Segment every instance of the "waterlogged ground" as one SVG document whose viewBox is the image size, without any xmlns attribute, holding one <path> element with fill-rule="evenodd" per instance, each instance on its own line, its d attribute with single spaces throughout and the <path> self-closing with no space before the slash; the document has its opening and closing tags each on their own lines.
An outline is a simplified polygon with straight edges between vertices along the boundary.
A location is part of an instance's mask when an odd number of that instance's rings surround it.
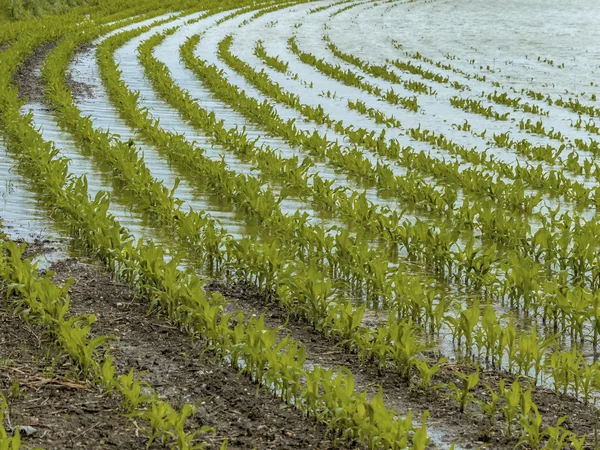
<svg viewBox="0 0 600 450">
<path fill-rule="evenodd" d="M 555 99 L 577 99 L 582 105 L 600 107 L 595 99 L 600 93 L 600 30 L 597 26 L 600 5 L 586 0 L 556 1 L 421 1 L 409 2 L 317 2 L 295 5 L 254 18 L 255 10 L 218 23 L 229 11 L 187 24 L 200 13 L 173 19 L 127 42 L 114 53 L 125 85 L 140 93 L 140 103 L 167 131 L 181 134 L 213 160 L 224 160 L 230 170 L 253 177 L 259 170 L 222 147 L 209 136 L 189 123 L 153 87 L 138 57 L 138 47 L 147 39 L 174 26 L 180 27 L 153 50 L 154 56 L 168 68 L 175 83 L 186 90 L 202 106 L 222 120 L 227 128 L 245 129 L 249 137 L 287 157 L 311 158 L 307 150 L 290 145 L 283 137 L 266 131 L 264 125 L 219 99 L 181 60 L 179 49 L 191 35 L 203 34 L 194 55 L 218 67 L 229 82 L 260 102 L 268 101 L 283 120 L 294 120 L 298 129 L 351 145 L 346 135 L 307 119 L 300 112 L 268 97 L 219 56 L 218 45 L 227 35 L 232 37 L 231 53 L 313 107 L 319 106 L 334 120 L 378 133 L 385 129 L 387 137 L 442 161 L 456 161 L 462 170 L 472 165 L 443 149 L 411 138 L 407 129 L 428 129 L 462 146 L 493 155 L 496 161 L 522 167 L 533 163 L 532 159 L 490 141 L 492 134 L 508 133 L 512 139 L 553 146 L 600 140 L 599 133 L 572 126 L 581 118 L 572 110 L 527 97 L 523 90 L 533 90 Z M 238 378 L 226 367 L 196 358 L 203 352 L 174 327 L 158 319 L 149 319 L 131 291 L 79 258 L 66 259 L 68 243 L 21 177 L 8 150 L 0 139 L 0 217 L 8 237 L 34 244 L 32 255 L 57 272 L 56 280 L 76 277 L 72 306 L 77 313 L 94 313 L 99 319 L 98 333 L 117 333 L 112 351 L 119 367 L 145 371 L 146 380 L 173 403 L 191 402 L 202 405 L 195 424 L 213 426 L 218 431 L 210 443 L 214 449 L 228 436 L 231 448 L 328 448 L 336 446 L 326 429 L 266 395 L 259 394 L 247 378 Z M 207 279 L 208 289 L 224 293 L 229 311 L 240 309 L 256 315 L 266 313 L 269 327 L 283 327 L 307 347 L 307 366 L 350 367 L 356 378 L 356 388 L 375 396 L 379 385 L 384 387 L 386 405 L 403 415 L 412 410 L 418 425 L 425 410 L 432 412 L 428 427 L 432 445 L 439 448 L 512 447 L 516 444 L 489 426 L 481 412 L 457 413 L 456 404 L 444 395 L 418 393 L 399 380 L 395 373 L 366 363 L 274 306 L 247 286 L 231 286 L 226 279 Z M 8 375 L 0 377 L 2 390 L 17 380 L 25 387 L 12 422 L 35 427 L 39 432 L 26 444 L 77 448 L 92 440 L 102 443 L 95 448 L 142 448 L 142 438 L 133 439 L 109 413 L 116 406 L 107 399 L 98 399 L 92 411 L 54 401 L 52 388 L 65 389 L 75 405 L 91 402 L 85 388 L 64 383 L 66 368 L 59 365 L 52 381 L 40 375 L 53 360 L 38 360 L 39 346 L 25 328 L 5 338 L 7 346 L 23 345 L 28 350 L 11 357 L 0 352 L 0 360 L 10 360 Z M 115 133 L 122 140 L 136 142 L 152 175 L 174 191 L 185 207 L 209 213 L 235 238 L 270 239 L 257 233 L 257 225 L 234 209 L 230 203 L 194 185 L 194 173 L 183 173 L 170 164 L 123 119 L 101 80 L 95 51 L 108 35 L 79 50 L 70 64 L 68 79 L 77 105 L 99 130 Z M 150 238 L 166 248 L 172 248 L 171 238 L 127 205 L 129 200 L 113 184 L 110 172 L 99 168 L 58 124 L 55 114 L 44 99 L 40 68 L 52 45 L 48 45 L 29 59 L 15 80 L 36 127 L 69 160 L 72 175 L 87 177 L 91 196 L 102 190 L 111 193 L 110 212 L 137 237 Z M 566 428 L 580 435 L 593 433 L 595 411 L 570 397 L 551 394 L 552 377 L 546 374 L 533 394 L 548 424 L 567 414 Z M 437 228 L 436 219 L 349 176 L 325 160 L 315 159 L 308 172 L 362 194 L 375 204 L 401 213 L 410 221 L 422 220 Z M 288 40 L 293 37 L 300 49 L 338 67 L 355 72 L 365 82 L 418 100 L 418 112 L 405 110 L 359 88 L 342 83 L 300 60 L 289 48 Z M 444 84 L 388 65 L 403 81 L 425 83 L 430 93 L 418 93 L 369 73 L 333 55 L 329 44 L 372 65 L 384 65 L 389 60 L 409 61 L 450 80 Z M 438 377 L 440 382 L 460 381 L 454 372 L 468 369 L 460 352 L 453 345 L 449 328 L 442 328 L 427 352 L 427 358 L 449 357 Z M 325 214 L 309 201 L 288 196 L 279 206 L 284 213 L 307 212 L 310 223 L 342 228 L 348 225 L 334 214 Z M 438 290 L 461 305 L 486 298 L 482 291 L 436 279 Z M 535 213 L 556 209 L 591 219 L 597 211 L 577 208 L 570 201 L 545 194 Z M 455 96 L 478 100 L 509 119 L 498 120 L 451 106 L 449 99 Z M 371 327 L 385 326 L 389 311 L 353 293 L 355 303 L 367 305 L 363 323 Z M 358 100 L 401 122 L 401 127 L 388 127 L 347 107 Z M 548 113 L 540 115 L 488 101 L 487 95 L 506 93 Z M 73 417 L 61 421 L 59 414 L 38 418 L 28 412 L 29 404 L 41 399 Z M 569 172 L 562 160 L 554 164 L 542 163 L 544 170 L 559 171 L 591 188 L 597 181 Z M 399 255 L 390 259 L 390 266 L 406 265 L 409 275 L 434 276 L 431 272 Z M 562 133 L 563 140 L 521 129 L 519 122 L 543 120 L 544 129 Z M 361 148 L 368 162 L 389 164 L 396 175 L 407 176 L 410 169 Z M 253 52 L 260 41 L 268 55 L 287 63 L 285 74 L 272 68 Z M 476 393 L 486 399 L 485 383 L 496 388 L 502 375 L 489 366 Z M 516 314 L 515 326 L 523 334 L 537 324 L 526 315 Z M 9 314 L 0 308 L 0 328 L 13 328 Z M 579 349 L 592 361 L 594 350 L 589 339 Z M 445 183 L 425 173 L 423 178 L 441 190 Z M 118 29 L 114 33 L 151 24 L 156 18 Z M 578 150 L 578 158 L 595 161 L 595 154 Z M 507 305 L 494 304 L 498 316 L 511 311 Z M 459 191 L 459 202 L 470 202 L 472 194 Z M 281 193 L 283 186 L 271 182 L 273 193 Z M 567 335 L 561 345 L 570 349 L 573 344 Z M 185 260 L 186 267 L 197 268 L 193 260 Z M 367 236 L 371 247 L 381 243 Z M 553 333 L 539 324 L 539 333 Z M 534 231 L 540 222 L 530 219 Z M 90 412 L 102 414 L 92 420 Z"/>
</svg>

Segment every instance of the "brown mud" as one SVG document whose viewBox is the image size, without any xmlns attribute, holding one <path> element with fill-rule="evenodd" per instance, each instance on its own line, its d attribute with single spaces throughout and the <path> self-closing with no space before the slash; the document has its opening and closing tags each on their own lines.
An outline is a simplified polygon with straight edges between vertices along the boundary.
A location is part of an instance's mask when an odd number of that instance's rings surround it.
<svg viewBox="0 0 600 450">
<path fill-rule="evenodd" d="M 18 69 L 13 78 L 13 82 L 18 89 L 20 98 L 25 99 L 28 103 L 44 102 L 44 89 L 45 87 L 40 74 L 41 68 L 49 53 L 56 48 L 58 42 L 51 42 L 37 48 Z M 78 98 L 93 98 L 93 88 L 85 83 L 75 81 L 69 72 L 65 81 L 72 91 L 72 95 Z M 94 47 L 86 46 L 80 48 L 76 54 L 76 58 L 90 51 Z"/>
<path fill-rule="evenodd" d="M 0 304 L 0 392 L 6 397 L 9 411 L 3 425 L 11 435 L 16 427 L 22 427 L 21 434 L 22 444 L 27 448 L 42 447 L 48 449 L 78 448 L 83 449 L 145 449 L 145 441 L 140 437 L 133 422 L 122 416 L 118 399 L 103 395 L 91 386 L 77 378 L 69 361 L 60 355 L 39 329 L 28 326 L 21 317 L 16 317 L 6 309 L 6 305 L 4 301 Z M 1 292 L 0 296 L 5 299 L 5 292 Z"/>
<path fill-rule="evenodd" d="M 57 42 L 50 42 L 35 49 L 33 53 L 28 57 L 24 64 L 21 65 L 13 77 L 13 81 L 19 92 L 19 97 L 25 99 L 30 103 L 43 101 L 44 97 L 44 85 L 41 80 L 40 71 L 43 63 L 50 52 L 57 46 Z"/>
<path fill-rule="evenodd" d="M 73 79 L 72 72 L 68 70 L 66 78 L 66 84 L 70 87 L 72 94 L 75 98 L 95 98 L 93 86 Z M 75 53 L 72 63 L 77 62 L 79 58 L 92 58 L 94 57 L 92 53 L 96 47 L 91 44 L 79 47 Z"/>
</svg>

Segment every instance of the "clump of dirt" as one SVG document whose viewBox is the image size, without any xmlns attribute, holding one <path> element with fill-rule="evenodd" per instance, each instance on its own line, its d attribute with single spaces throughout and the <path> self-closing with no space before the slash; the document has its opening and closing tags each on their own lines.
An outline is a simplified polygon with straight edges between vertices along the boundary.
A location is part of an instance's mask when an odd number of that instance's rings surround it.
<svg viewBox="0 0 600 450">
<path fill-rule="evenodd" d="M 23 258 L 30 258 L 54 252 L 55 248 L 54 246 L 56 243 L 51 240 L 47 239 L 37 239 L 37 238 L 27 244 L 23 254 Z M 22 240 L 15 241 L 19 243 L 25 242 Z"/>
</svg>

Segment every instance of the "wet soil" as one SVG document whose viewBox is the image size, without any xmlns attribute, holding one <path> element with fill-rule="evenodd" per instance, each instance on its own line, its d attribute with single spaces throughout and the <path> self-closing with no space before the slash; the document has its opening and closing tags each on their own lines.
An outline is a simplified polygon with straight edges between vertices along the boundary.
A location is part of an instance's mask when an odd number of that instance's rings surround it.
<svg viewBox="0 0 600 450">
<path fill-rule="evenodd" d="M 54 252 L 56 249 L 57 242 L 47 239 L 35 239 L 27 243 L 23 253 L 23 258 L 31 258 L 42 255 L 48 254 Z M 21 238 L 14 241 L 18 244 L 22 244 L 25 243 L 25 240 Z"/>
<path fill-rule="evenodd" d="M 324 449 L 333 447 L 326 428 L 303 416 L 295 409 L 287 406 L 268 392 L 259 389 L 248 379 L 240 376 L 231 368 L 214 361 L 208 353 L 202 357 L 205 348 L 198 342 L 191 342 L 190 337 L 168 323 L 147 314 L 147 305 L 137 298 L 128 286 L 115 282 L 97 267 L 73 258 L 53 264 L 51 268 L 55 273 L 55 281 L 61 282 L 72 276 L 76 281 L 71 290 L 71 311 L 76 314 L 88 313 L 96 315 L 98 320 L 94 326 L 94 334 L 113 334 L 115 338 L 110 347 L 118 372 L 125 373 L 133 369 L 174 407 L 180 408 L 186 402 L 198 407 L 196 415 L 187 421 L 189 428 L 194 431 L 205 425 L 215 428 L 216 434 L 205 435 L 201 438 L 217 449 L 226 437 L 229 441 L 229 448 L 251 449 L 255 447 L 261 449 Z"/>
<path fill-rule="evenodd" d="M 19 68 L 16 72 L 13 79 L 15 85 L 18 89 L 19 93 L 19 98 L 26 98 L 28 102 L 41 102 L 44 97 L 44 86 L 40 78 L 40 69 L 48 54 L 57 46 L 57 42 L 49 42 L 35 49 L 35 50 Z"/>
<path fill-rule="evenodd" d="M 20 433 L 24 448 L 42 447 L 48 449 L 78 448 L 83 449 L 145 449 L 145 440 L 138 436 L 134 423 L 122 416 L 118 400 L 102 394 L 92 386 L 78 379 L 69 362 L 58 354 L 41 330 L 27 326 L 23 319 L 7 311 L 3 301 L 0 305 L 0 392 L 6 397 L 9 409 L 3 425 L 11 435 L 16 427 L 23 427 Z M 5 292 L 0 292 L 0 296 L 5 297 Z"/>
<path fill-rule="evenodd" d="M 146 305 L 137 298 L 128 286 L 115 282 L 100 268 L 73 258 L 53 263 L 54 279 L 58 284 L 72 277 L 76 280 L 71 289 L 71 313 L 76 314 L 90 313 L 97 317 L 92 333 L 114 335 L 110 350 L 119 373 L 127 373 L 131 368 L 141 374 L 144 380 L 174 407 L 180 408 L 185 402 L 196 406 L 198 412 L 186 422 L 191 431 L 206 425 L 216 429 L 215 433 L 202 435 L 202 440 L 211 444 L 209 448 L 219 448 L 224 439 L 228 439 L 230 449 L 326 449 L 334 447 L 325 427 L 302 415 L 231 369 L 202 354 L 205 348 L 168 323 L 147 314 Z M 59 355 L 40 330 L 27 327 L 22 318 L 13 316 L 3 303 L 0 312 L 0 391 L 9 398 L 11 412 L 4 424 L 12 430 L 17 426 L 33 427 L 31 436 L 23 435 L 24 445 L 48 448 L 110 448 L 133 449 L 145 447 L 145 440 L 137 424 L 123 417 L 119 401 L 98 391 L 95 387 L 78 379 L 68 361 Z M 30 257 L 46 250 L 37 243 L 29 248 Z M 336 448 L 350 448 L 343 445 Z"/>
<path fill-rule="evenodd" d="M 188 336 L 167 322 L 147 314 L 147 305 L 126 285 L 114 281 L 99 267 L 73 257 L 52 264 L 55 280 L 60 283 L 71 277 L 76 280 L 71 289 L 71 311 L 75 314 L 91 313 L 97 317 L 93 334 L 112 334 L 116 337 L 109 346 L 119 373 L 126 373 L 132 368 L 175 408 L 189 402 L 197 407 L 197 414 L 187 421 L 189 429 L 194 430 L 206 425 L 216 428 L 216 433 L 204 435 L 203 439 L 217 449 L 226 437 L 231 448 L 332 449 L 333 443 L 325 428 L 304 417 L 226 366 L 212 360 L 200 342 L 192 342 Z M 123 417 L 118 399 L 103 394 L 93 386 L 78 379 L 70 363 L 56 352 L 40 330 L 27 326 L 21 318 L 16 318 L 1 305 L 0 317 L 0 390 L 9 400 L 11 408 L 5 425 L 12 430 L 16 425 L 33 427 L 31 436 L 23 435 L 25 445 L 52 448 L 144 448 L 145 440 L 137 424 Z M 349 352 L 297 320 L 250 289 L 212 282 L 209 289 L 221 291 L 231 302 L 229 308 L 241 308 L 251 314 L 265 314 L 269 327 L 282 326 L 307 347 L 308 363 L 333 368 L 346 365 L 354 372 L 357 390 L 366 390 L 371 396 L 382 386 L 387 406 L 397 409 L 401 416 L 412 410 L 417 420 L 425 410 L 429 410 L 428 430 L 439 448 L 447 448 L 456 440 L 461 448 L 476 448 L 483 445 L 500 449 L 513 448 L 518 441 L 506 437 L 506 423 L 500 414 L 495 415 L 492 426 L 479 408 L 472 405 L 463 414 L 445 390 L 427 393 L 410 386 L 391 370 L 379 370 L 373 364 L 361 362 L 357 355 Z M 562 427 L 580 435 L 586 433 L 591 444 L 595 420 L 594 411 L 580 402 L 543 389 L 534 388 L 534 399 L 546 424 L 553 425 L 560 416 L 569 416 Z M 478 399 L 489 400 L 486 383 L 496 390 L 501 377 L 510 378 L 507 374 L 488 371 L 481 373 L 481 384 L 473 393 Z M 460 383 L 456 372 L 470 372 L 469 365 L 447 364 L 433 383 Z M 45 242 L 35 242 L 28 246 L 27 256 L 35 256 L 53 249 Z"/>
<path fill-rule="evenodd" d="M 14 83 L 19 91 L 19 98 L 24 98 L 29 103 L 44 102 L 44 84 L 41 79 L 40 72 L 42 66 L 49 53 L 56 48 L 58 42 L 51 42 L 37 48 L 31 56 L 18 69 L 13 78 Z M 71 73 L 67 71 L 66 82 L 72 91 L 72 95 L 77 98 L 94 98 L 92 86 L 82 82 L 75 81 L 72 77 Z M 75 54 L 75 59 L 93 50 L 93 46 L 81 46 Z"/>
</svg>

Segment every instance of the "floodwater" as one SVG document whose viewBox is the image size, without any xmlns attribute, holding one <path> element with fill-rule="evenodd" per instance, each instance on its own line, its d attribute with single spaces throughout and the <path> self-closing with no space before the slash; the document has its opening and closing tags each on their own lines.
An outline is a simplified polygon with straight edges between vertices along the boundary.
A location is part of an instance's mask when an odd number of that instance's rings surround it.
<svg viewBox="0 0 600 450">
<path fill-rule="evenodd" d="M 180 28 L 155 49 L 154 56 L 168 67 L 175 83 L 188 90 L 201 106 L 221 118 L 228 128 L 245 128 L 249 136 L 287 157 L 308 155 L 301 149 L 290 146 L 282 137 L 269 134 L 261 124 L 247 118 L 217 98 L 180 62 L 179 47 L 192 35 L 204 33 L 195 55 L 222 69 L 228 80 L 259 101 L 269 101 L 283 120 L 294 119 L 299 130 L 318 132 L 347 143 L 347 137 L 307 120 L 298 111 L 272 101 L 221 60 L 216 52 L 219 41 L 232 34 L 232 53 L 256 69 L 264 71 L 284 89 L 298 95 L 303 103 L 322 107 L 334 120 L 379 132 L 385 127 L 347 108 L 347 100 L 358 100 L 400 120 L 402 128 L 387 129 L 387 136 L 442 160 L 454 160 L 448 152 L 409 138 L 407 128 L 430 129 L 463 146 L 491 152 L 498 161 L 521 166 L 536 163 L 512 150 L 500 148 L 488 140 L 491 134 L 509 132 L 512 140 L 526 139 L 535 144 L 559 146 L 559 140 L 519 130 L 519 120 L 542 120 L 546 130 L 561 131 L 568 147 L 577 139 L 600 140 L 597 134 L 572 127 L 579 115 L 565 108 L 524 97 L 520 89 L 532 89 L 555 98 L 577 98 L 582 104 L 600 106 L 591 96 L 600 95 L 598 83 L 600 32 L 593 19 L 600 16 L 600 6 L 587 1 L 557 2 L 503 0 L 498 2 L 449 0 L 431 2 L 362 4 L 336 15 L 346 4 L 311 13 L 314 4 L 298 5 L 248 21 L 255 13 L 244 14 L 217 25 L 218 16 L 186 24 L 193 16 L 178 19 L 151 30 L 125 44 L 114 54 L 128 88 L 140 92 L 140 106 L 148 109 L 166 130 L 183 135 L 214 160 L 223 159 L 231 170 L 252 176 L 256 169 L 215 143 L 213 138 L 194 128 L 155 92 L 136 55 L 141 42 L 175 25 Z M 84 116 L 89 116 L 97 128 L 117 134 L 124 141 L 131 139 L 143 150 L 145 162 L 154 177 L 170 188 L 181 178 L 176 194 L 187 207 L 208 212 L 235 238 L 254 234 L 251 226 L 229 205 L 199 188 L 193 173 L 183 173 L 168 164 L 164 156 L 119 117 L 100 80 L 94 48 L 78 55 L 69 67 L 74 81 L 88 85 L 92 94 L 75 99 Z M 45 139 L 54 141 L 58 149 L 71 160 L 70 169 L 75 176 L 87 175 L 91 194 L 103 189 L 114 194 L 110 212 L 136 235 L 162 241 L 153 227 L 123 205 L 110 182 L 110 178 L 77 149 L 69 135 L 59 129 L 52 114 L 38 103 L 25 106 L 31 109 Z M 60 239 L 30 191 L 13 170 L 12 161 L 0 142 L 2 197 L 0 216 L 14 237 Z M 326 37 L 341 49 L 372 64 L 385 65 L 388 58 L 408 61 L 470 87 L 465 91 L 390 67 L 402 80 L 423 82 L 436 93 L 422 95 L 369 74 L 334 56 L 327 46 Z M 358 74 L 366 81 L 405 96 L 416 96 L 420 110 L 413 113 L 387 103 L 359 89 L 337 81 L 300 61 L 288 48 L 288 39 L 294 37 L 302 50 Z M 316 161 L 310 172 L 357 191 L 365 190 L 373 203 L 399 211 L 399 202 L 382 197 L 375 189 L 362 187 L 323 161 Z M 448 100 L 453 96 L 475 99 L 501 113 L 510 113 L 507 121 L 493 120 L 452 107 Z M 488 102 L 486 95 L 505 93 L 548 111 L 549 115 L 540 117 L 510 107 Z M 323 219 L 310 203 L 290 197 L 280 204 L 283 212 L 307 211 L 314 223 L 342 226 L 338 219 Z M 268 53 L 290 63 L 287 75 L 275 72 L 254 55 L 253 49 L 260 39 Z M 460 305 L 470 304 L 475 294 L 465 287 L 439 283 L 439 288 Z M 387 319 L 387 311 L 370 307 L 365 320 L 375 326 Z M 545 197 L 538 210 L 558 206 L 573 213 L 573 205 Z M 443 353 L 455 355 L 447 330 L 443 329 L 438 344 Z M 366 160 L 388 162 L 398 175 L 405 175 L 408 169 L 364 151 Z M 530 329 L 533 323 L 526 317 L 518 317 L 519 331 Z M 594 187 L 596 181 L 564 172 L 574 179 Z M 566 170 L 564 159 L 551 166 L 544 163 L 545 169 Z M 456 124 L 470 123 L 474 132 L 457 130 Z M 578 152 L 579 158 L 597 162 L 594 154 Z M 586 218 L 593 218 L 596 211 L 577 212 Z M 510 312 L 508 308 L 496 304 L 499 314 Z M 442 187 L 444 182 L 428 177 L 432 184 Z M 423 268 L 413 267 L 415 275 L 425 273 Z M 416 53 L 424 56 L 429 62 L 413 58 Z M 486 80 L 472 78 L 472 74 L 485 75 Z M 282 186 L 272 185 L 272 189 L 278 193 Z M 485 130 L 488 138 L 477 136 Z M 461 169 L 470 166 L 461 160 Z"/>
</svg>

